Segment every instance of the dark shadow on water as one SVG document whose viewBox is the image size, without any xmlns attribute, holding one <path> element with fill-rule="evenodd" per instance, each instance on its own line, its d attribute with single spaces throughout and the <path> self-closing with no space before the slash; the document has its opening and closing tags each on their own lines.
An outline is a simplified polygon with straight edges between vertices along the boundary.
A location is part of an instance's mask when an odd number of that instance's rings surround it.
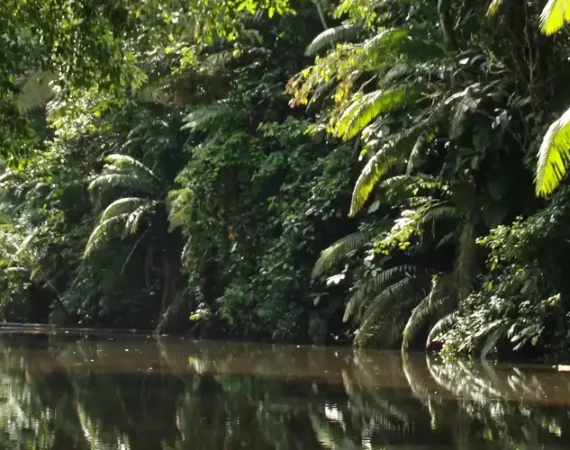
<svg viewBox="0 0 570 450">
<path fill-rule="evenodd" d="M 570 430 L 570 376 L 544 367 L 480 364 L 463 360 L 446 362 L 439 358 L 411 354 L 402 359 L 399 354 L 339 348 L 304 347 L 129 337 L 23 334 L 0 335 L 0 449 L 70 450 L 77 449 L 155 450 L 310 449 L 567 449 Z"/>
</svg>

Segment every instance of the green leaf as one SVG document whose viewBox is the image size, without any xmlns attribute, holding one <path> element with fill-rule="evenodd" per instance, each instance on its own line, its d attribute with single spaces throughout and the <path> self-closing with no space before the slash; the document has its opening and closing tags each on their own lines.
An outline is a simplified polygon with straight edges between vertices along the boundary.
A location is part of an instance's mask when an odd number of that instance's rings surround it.
<svg viewBox="0 0 570 450">
<path fill-rule="evenodd" d="M 566 174 L 570 158 L 570 108 L 563 115 L 550 126 L 543 139 L 538 155 L 538 162 L 536 172 L 536 192 L 537 196 L 545 196 L 553 192 Z"/>
</svg>

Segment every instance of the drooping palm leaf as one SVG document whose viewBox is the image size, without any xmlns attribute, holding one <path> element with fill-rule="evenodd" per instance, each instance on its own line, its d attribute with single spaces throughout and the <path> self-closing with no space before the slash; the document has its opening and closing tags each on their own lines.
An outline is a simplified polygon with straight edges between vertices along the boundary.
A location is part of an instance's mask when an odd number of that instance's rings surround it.
<svg viewBox="0 0 570 450">
<path fill-rule="evenodd" d="M 129 216 L 129 213 L 124 213 L 119 215 L 116 215 L 104 221 L 101 221 L 92 232 L 88 240 L 84 253 L 84 257 L 88 257 L 93 251 L 109 241 L 112 237 L 120 237 L 123 231 L 125 223 Z"/>
<path fill-rule="evenodd" d="M 361 320 L 361 324 L 354 342 L 358 346 L 366 345 L 374 336 L 373 330 L 382 325 L 389 326 L 388 322 L 378 320 L 384 315 L 390 315 L 385 312 L 390 309 L 402 307 L 415 299 L 418 294 L 418 280 L 414 277 L 406 277 L 392 284 L 385 289 L 372 301 L 370 305 L 365 311 Z"/>
<path fill-rule="evenodd" d="M 346 41 L 356 36 L 360 30 L 359 26 L 352 24 L 343 24 L 339 26 L 327 29 L 316 36 L 306 49 L 305 54 L 307 56 L 312 56 L 327 46 L 340 41 Z"/>
<path fill-rule="evenodd" d="M 205 129 L 215 122 L 232 117 L 236 117 L 239 115 L 237 111 L 229 105 L 221 103 L 217 103 L 209 105 L 197 109 L 188 114 L 184 119 L 185 125 L 181 126 L 181 130 L 186 130 L 199 131 Z"/>
<path fill-rule="evenodd" d="M 380 149 L 373 157 L 369 159 L 359 176 L 354 187 L 350 206 L 349 217 L 354 217 L 362 208 L 368 199 L 376 184 L 382 176 L 386 174 L 390 168 L 402 161 L 401 148 L 397 145 L 393 145 L 387 144 Z"/>
<path fill-rule="evenodd" d="M 420 135 L 416 141 L 408 159 L 406 174 L 409 175 L 421 165 L 424 159 L 424 155 L 426 143 L 426 138 L 424 134 Z"/>
<path fill-rule="evenodd" d="M 445 219 L 459 219 L 461 216 L 455 207 L 449 205 L 443 204 L 437 204 L 429 208 L 428 208 L 422 216 L 420 223 L 423 225 L 440 220 Z"/>
<path fill-rule="evenodd" d="M 438 320 L 432 328 L 429 333 L 426 342 L 426 349 L 431 347 L 434 341 L 446 332 L 453 324 L 458 313 L 458 311 L 454 311 Z"/>
<path fill-rule="evenodd" d="M 536 172 L 536 194 L 539 196 L 545 196 L 553 192 L 566 174 L 570 159 L 570 108 L 562 116 L 551 125 L 543 139 L 538 156 L 538 162 Z"/>
<path fill-rule="evenodd" d="M 380 114 L 396 110 L 408 104 L 414 97 L 412 88 L 402 87 L 386 90 L 379 90 L 363 95 L 352 103 L 345 111 L 340 118 L 336 127 L 333 132 L 334 135 L 345 140 L 353 138 L 360 132 L 374 119 Z"/>
<path fill-rule="evenodd" d="M 97 176 L 91 181 L 88 187 L 89 191 L 96 191 L 110 187 L 119 187 L 134 192 L 150 194 L 156 191 L 156 183 L 149 183 L 146 179 L 139 177 L 135 174 L 117 173 L 105 173 Z"/>
<path fill-rule="evenodd" d="M 415 337 L 418 331 L 428 317 L 435 315 L 442 316 L 448 312 L 450 306 L 453 302 L 452 276 L 448 275 L 434 277 L 432 280 L 432 287 L 430 292 L 414 309 L 403 331 L 402 350 L 406 350 Z"/>
<path fill-rule="evenodd" d="M 134 158 L 127 155 L 119 154 L 110 154 L 105 157 L 105 161 L 107 164 L 106 171 L 122 173 L 124 172 L 131 173 L 133 172 L 145 175 L 154 182 L 159 182 L 159 177 L 148 167 Z"/>
<path fill-rule="evenodd" d="M 144 203 L 143 203 L 133 211 L 130 214 L 125 224 L 124 237 L 128 234 L 135 234 L 139 231 L 140 224 L 146 215 L 150 215 L 154 212 L 157 202 L 148 200 Z"/>
<path fill-rule="evenodd" d="M 487 13 L 486 12 L 487 17 L 491 17 L 495 16 L 498 12 L 500 8 L 500 7 L 504 0 L 492 0 L 492 1 L 488 8 Z"/>
<path fill-rule="evenodd" d="M 332 267 L 337 261 L 347 256 L 348 253 L 357 249 L 370 240 L 370 234 L 359 230 L 358 232 L 351 234 L 340 239 L 322 252 L 313 269 L 312 276 L 315 277 L 319 277 Z"/>
<path fill-rule="evenodd" d="M 362 311 L 370 302 L 374 300 L 379 293 L 385 288 L 399 279 L 410 276 L 416 273 L 417 269 L 413 266 L 405 265 L 400 265 L 382 271 L 377 275 L 368 280 L 361 282 L 353 295 L 350 299 L 346 306 L 343 319 L 346 323 L 357 311 Z M 362 314 L 356 314 L 357 318 Z"/>
<path fill-rule="evenodd" d="M 142 204 L 147 202 L 147 200 L 137 197 L 124 197 L 126 198 L 121 198 L 111 203 L 102 213 L 100 219 L 100 223 L 115 216 L 125 213 L 130 213 Z"/>
<path fill-rule="evenodd" d="M 552 35 L 561 29 L 566 23 L 570 22 L 570 0 L 549 0 L 542 11 L 541 18 L 541 31 L 547 35 Z"/>
</svg>

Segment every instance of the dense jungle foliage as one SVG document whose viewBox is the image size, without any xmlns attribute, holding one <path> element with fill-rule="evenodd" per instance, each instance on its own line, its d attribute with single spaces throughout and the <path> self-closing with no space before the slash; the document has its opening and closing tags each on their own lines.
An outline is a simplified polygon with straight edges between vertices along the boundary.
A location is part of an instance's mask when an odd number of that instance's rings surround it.
<svg viewBox="0 0 570 450">
<path fill-rule="evenodd" d="M 570 250 L 570 189 L 565 176 L 570 154 L 569 38 L 570 0 L 429 1 L 423 0 L 236 0 L 228 1 L 96 0 L 7 0 L 0 3 L 0 150 L 2 155 L 0 249 L 0 316 L 5 320 L 145 328 L 201 336 L 318 343 L 350 342 L 360 346 L 438 348 L 445 351 L 508 354 L 515 349 L 528 356 L 564 354 L 570 345 L 570 279 L 565 260 Z"/>
</svg>

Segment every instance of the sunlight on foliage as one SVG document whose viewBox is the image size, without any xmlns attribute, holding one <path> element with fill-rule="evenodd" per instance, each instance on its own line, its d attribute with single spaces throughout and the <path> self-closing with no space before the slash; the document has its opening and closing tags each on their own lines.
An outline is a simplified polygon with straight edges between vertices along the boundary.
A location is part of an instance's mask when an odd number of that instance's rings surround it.
<svg viewBox="0 0 570 450">
<path fill-rule="evenodd" d="M 566 0 L 548 0 L 548 1 L 543 10 L 541 16 L 541 31 L 547 35 L 552 35 L 561 29 L 566 23 L 570 22 L 570 1 Z"/>
<path fill-rule="evenodd" d="M 544 196 L 553 192 L 560 183 L 566 173 L 570 159 L 570 108 L 557 120 L 550 126 L 542 141 L 538 156 L 538 162 L 536 172 L 536 193 L 540 196 Z"/>
</svg>

